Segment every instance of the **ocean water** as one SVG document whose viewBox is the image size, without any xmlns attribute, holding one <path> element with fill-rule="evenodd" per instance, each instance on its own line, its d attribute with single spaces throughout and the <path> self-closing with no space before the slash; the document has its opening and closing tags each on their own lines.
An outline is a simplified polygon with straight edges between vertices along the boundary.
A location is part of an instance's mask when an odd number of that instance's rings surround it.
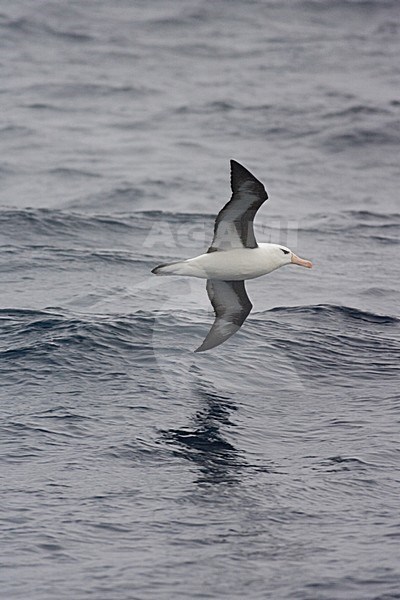
<svg viewBox="0 0 400 600">
<path fill-rule="evenodd" d="M 400 597 L 400 468 L 399 163 L 399 8 L 397 0 L 204 0 L 108 1 L 17 0 L 0 2 L 0 275 L 1 525 L 1 598 L 39 600 L 269 599 L 276 600 L 391 600 Z M 212 352 L 193 354 L 214 320 L 203 281 L 155 277 L 149 272 L 157 264 L 196 255 L 210 245 L 214 217 L 229 197 L 229 158 L 243 162 L 265 185 L 270 197 L 256 218 L 256 233 L 259 241 L 279 241 L 315 263 L 312 271 L 290 266 L 246 285 L 255 308 L 239 333 Z"/>
</svg>

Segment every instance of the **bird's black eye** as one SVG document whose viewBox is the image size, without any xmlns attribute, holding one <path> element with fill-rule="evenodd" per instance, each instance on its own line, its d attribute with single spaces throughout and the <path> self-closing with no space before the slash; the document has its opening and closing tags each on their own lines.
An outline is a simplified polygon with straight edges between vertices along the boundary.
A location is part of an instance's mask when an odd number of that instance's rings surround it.
<svg viewBox="0 0 400 600">
<path fill-rule="evenodd" d="M 289 254 L 289 251 L 282 248 L 281 249 L 284 254 Z"/>
</svg>

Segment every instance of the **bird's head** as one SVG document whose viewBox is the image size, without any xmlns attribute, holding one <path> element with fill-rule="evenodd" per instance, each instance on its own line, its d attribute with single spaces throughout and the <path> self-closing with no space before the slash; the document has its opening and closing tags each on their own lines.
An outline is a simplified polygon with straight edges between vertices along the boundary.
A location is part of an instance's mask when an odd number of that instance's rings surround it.
<svg viewBox="0 0 400 600">
<path fill-rule="evenodd" d="M 279 264 L 280 267 L 286 264 L 294 264 L 302 266 L 308 268 L 312 268 L 312 262 L 308 260 L 300 258 L 293 252 L 289 248 L 276 244 L 278 245 L 274 245 L 274 249 L 275 259 Z"/>
</svg>

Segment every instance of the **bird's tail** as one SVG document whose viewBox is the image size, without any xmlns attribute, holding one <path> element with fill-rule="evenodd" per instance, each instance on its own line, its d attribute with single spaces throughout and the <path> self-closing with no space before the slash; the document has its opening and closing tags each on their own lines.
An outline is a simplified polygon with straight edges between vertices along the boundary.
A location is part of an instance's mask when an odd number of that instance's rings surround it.
<svg viewBox="0 0 400 600">
<path fill-rule="evenodd" d="M 170 263 L 162 264 L 152 269 L 151 273 L 158 275 L 186 275 L 187 273 L 186 265 L 186 261 L 179 261 Z"/>
</svg>

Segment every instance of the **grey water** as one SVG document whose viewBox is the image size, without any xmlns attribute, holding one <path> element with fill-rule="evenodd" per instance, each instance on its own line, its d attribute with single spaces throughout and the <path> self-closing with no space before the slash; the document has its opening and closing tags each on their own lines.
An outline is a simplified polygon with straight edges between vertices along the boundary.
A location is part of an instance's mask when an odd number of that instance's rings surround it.
<svg viewBox="0 0 400 600">
<path fill-rule="evenodd" d="M 384 600 L 400 598 L 400 472 L 399 161 L 399 6 L 397 0 L 192 0 L 120 1 L 4 0 L 0 2 L 0 395 L 1 417 L 0 587 L 2 599 L 59 600 L 249 599 Z M 270 197 L 255 220 L 258 241 L 278 241 L 314 263 L 313 271 L 288 266 L 246 286 L 255 308 L 240 331 L 218 349 L 194 355 L 214 319 L 203 281 L 155 277 L 149 272 L 156 264 L 194 256 L 209 246 L 215 214 L 229 198 L 229 158 L 237 159 L 263 181 Z"/>
</svg>

